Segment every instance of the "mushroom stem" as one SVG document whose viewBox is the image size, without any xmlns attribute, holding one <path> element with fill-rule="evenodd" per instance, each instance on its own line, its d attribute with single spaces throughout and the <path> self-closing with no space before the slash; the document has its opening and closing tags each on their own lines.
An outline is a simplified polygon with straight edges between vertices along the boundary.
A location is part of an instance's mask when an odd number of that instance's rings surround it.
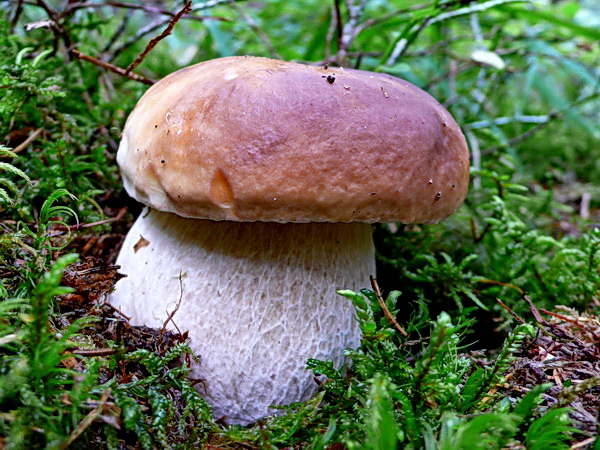
<svg viewBox="0 0 600 450">
<path fill-rule="evenodd" d="M 132 323 L 160 327 L 173 311 L 177 309 L 168 327 L 189 330 L 190 345 L 202 361 L 193 369 L 192 376 L 202 379 L 207 400 L 212 404 L 215 416 L 229 423 L 248 424 L 261 417 L 276 413 L 270 405 L 283 405 L 308 399 L 317 388 L 311 372 L 306 369 L 306 359 L 315 358 L 333 361 L 338 368 L 344 364 L 343 349 L 359 346 L 360 332 L 352 304 L 335 293 L 341 288 L 357 289 L 368 285 L 369 275 L 375 272 L 374 252 L 370 225 L 362 223 L 310 223 L 222 222 L 182 218 L 176 215 L 151 210 L 140 216 L 127 236 L 117 262 L 127 277 L 120 281 L 108 300 L 132 318 Z"/>
</svg>

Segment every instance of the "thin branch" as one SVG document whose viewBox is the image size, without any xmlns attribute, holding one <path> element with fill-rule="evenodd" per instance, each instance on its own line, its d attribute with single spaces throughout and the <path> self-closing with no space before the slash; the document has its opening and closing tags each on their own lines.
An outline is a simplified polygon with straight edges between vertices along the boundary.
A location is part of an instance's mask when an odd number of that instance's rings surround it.
<svg viewBox="0 0 600 450">
<path fill-rule="evenodd" d="M 236 1 L 245 1 L 243 0 L 211 0 L 200 4 L 198 4 L 192 8 L 192 11 L 197 11 L 211 8 L 217 6 L 225 4 L 230 4 Z"/>
<path fill-rule="evenodd" d="M 254 19 L 241 8 L 241 7 L 234 3 L 231 3 L 231 7 L 233 7 L 236 11 L 256 34 L 263 43 L 267 48 L 272 58 L 282 59 L 275 47 L 266 33 L 259 26 Z"/>
<path fill-rule="evenodd" d="M 73 48 L 72 54 L 78 58 L 85 61 L 90 62 L 98 66 L 106 69 L 112 72 L 132 80 L 137 81 L 143 83 L 147 85 L 153 85 L 155 81 L 138 74 L 132 73 L 126 73 L 126 70 L 122 68 L 96 58 L 85 54 Z"/>
<path fill-rule="evenodd" d="M 331 17 L 327 31 L 325 39 L 325 63 L 334 62 L 332 56 L 333 52 L 332 45 L 334 36 L 336 33 L 336 28 L 337 24 L 339 15 L 336 9 L 336 5 L 334 3 L 331 7 Z M 341 32 L 337 34 L 341 37 Z"/>
<path fill-rule="evenodd" d="M 59 37 L 63 40 L 64 45 L 67 50 L 71 48 L 71 39 L 69 35 L 61 24 L 60 21 L 60 15 L 55 11 L 43 0 L 36 0 L 36 5 L 42 8 L 46 13 L 51 20 L 50 26 L 54 33 L 54 51 L 58 51 L 58 45 Z M 67 54 L 67 58 L 69 58 L 68 53 Z"/>
<path fill-rule="evenodd" d="M 343 23 L 340 5 L 340 0 L 334 0 L 334 4 L 333 11 L 335 14 L 335 30 L 337 33 L 337 49 L 341 48 L 341 42 L 343 31 Z"/>
<path fill-rule="evenodd" d="M 102 50 L 100 54 L 104 54 L 110 50 L 117 41 L 124 33 L 131 19 L 132 14 L 131 10 L 125 11 L 125 13 L 119 25 L 110 38 Z"/>
<path fill-rule="evenodd" d="M 180 286 L 180 290 L 179 297 L 174 309 L 169 313 L 167 319 L 165 320 L 161 329 L 161 334 L 163 334 L 166 330 L 167 325 L 171 320 L 177 329 L 173 318 L 178 311 L 181 305 L 182 300 L 184 291 L 183 282 L 183 275 L 180 271 L 178 278 Z"/>
<path fill-rule="evenodd" d="M 519 323 L 524 324 L 526 323 L 524 319 L 523 319 L 510 308 L 504 303 L 499 299 L 496 299 L 496 301 L 514 317 Z"/>
<path fill-rule="evenodd" d="M 51 9 L 47 3 L 43 0 L 36 0 L 37 5 L 41 7 L 46 13 L 54 22 L 58 23 L 58 16 L 55 11 Z"/>
<path fill-rule="evenodd" d="M 532 123 L 536 124 L 545 123 L 549 120 L 549 115 L 526 115 L 516 114 L 515 116 L 501 117 L 496 118 L 489 120 L 482 120 L 469 123 L 463 125 L 464 128 L 473 129 L 488 128 L 492 126 L 499 126 L 514 123 Z"/>
<path fill-rule="evenodd" d="M 128 39 L 122 44 L 113 51 L 110 60 L 114 60 L 118 55 L 126 49 L 138 42 L 145 35 L 153 32 L 157 29 L 164 26 L 168 23 L 170 19 L 161 18 L 152 22 L 138 30 L 136 34 Z"/>
<path fill-rule="evenodd" d="M 391 313 L 387 307 L 383 298 L 376 279 L 373 275 L 370 275 L 370 279 L 372 287 L 377 299 L 380 306 L 386 318 L 391 325 L 393 325 L 396 330 L 406 337 L 407 333 L 402 326 L 400 326 Z"/>
<path fill-rule="evenodd" d="M 103 356 L 108 356 L 117 353 L 117 350 L 113 348 L 104 348 L 100 349 L 75 349 L 70 352 L 77 355 L 86 357 Z"/>
<path fill-rule="evenodd" d="M 67 440 L 61 444 L 58 448 L 62 450 L 68 448 L 80 435 L 84 433 L 87 428 L 97 419 L 102 415 L 105 406 L 107 401 L 110 394 L 110 388 L 109 390 L 104 391 L 100 400 L 96 408 L 86 415 L 86 416 L 72 432 Z"/>
<path fill-rule="evenodd" d="M 481 188 L 481 177 L 479 174 L 481 170 L 481 155 L 479 143 L 474 133 L 470 130 L 465 130 L 465 136 L 469 145 L 471 156 L 471 160 L 472 166 L 475 170 L 477 174 L 473 176 L 473 186 L 476 190 Z"/>
<path fill-rule="evenodd" d="M 492 8 L 496 6 L 508 3 L 520 3 L 527 2 L 530 0 L 490 0 L 490 1 L 472 5 L 447 12 L 438 15 L 427 20 L 427 26 L 431 25 L 435 23 L 441 22 L 452 18 L 465 15 L 484 11 Z"/>
<path fill-rule="evenodd" d="M 167 28 L 158 36 L 153 38 L 148 44 L 144 50 L 125 70 L 125 76 L 128 76 L 144 59 L 160 41 L 170 35 L 174 27 L 180 19 L 182 15 L 189 13 L 191 11 L 191 7 L 192 1 L 188 1 L 182 9 L 174 16 L 170 19 Z"/>
<path fill-rule="evenodd" d="M 594 93 L 579 99 L 559 110 L 552 111 L 546 116 L 547 120 L 542 122 L 540 122 L 522 134 L 510 139 L 503 146 L 491 147 L 487 148 L 481 151 L 481 155 L 487 155 L 503 148 L 510 147 L 515 145 L 527 139 L 542 129 L 549 124 L 555 119 L 569 112 L 573 108 L 589 101 L 594 100 L 600 97 L 600 92 L 594 92 Z"/>
<path fill-rule="evenodd" d="M 408 47 L 408 46 L 428 25 L 428 20 L 430 19 L 426 19 L 415 25 L 414 22 L 411 27 L 410 34 L 410 41 L 407 37 L 403 37 L 398 40 L 385 64 L 389 66 L 394 65 L 400 56 L 402 56 Z"/>
<path fill-rule="evenodd" d="M 65 226 L 67 225 L 57 225 L 52 229 L 59 231 L 70 231 L 78 229 L 83 229 L 90 228 L 122 220 L 122 219 L 127 211 L 127 207 L 122 207 L 119 211 L 116 216 L 101 220 L 90 223 L 80 223 L 73 225 Z"/>
<path fill-rule="evenodd" d="M 516 285 L 499 281 L 495 280 L 482 278 L 477 280 L 479 282 L 497 285 L 517 290 L 521 296 L 522 296 L 526 295 L 525 291 L 520 287 Z"/>
<path fill-rule="evenodd" d="M 510 3 L 525 2 L 529 0 L 491 0 L 482 3 L 471 5 L 436 15 L 432 15 L 424 18 L 420 23 L 416 24 L 410 32 L 412 39 L 402 38 L 396 44 L 385 64 L 389 66 L 394 65 L 400 56 L 402 56 L 410 44 L 423 30 L 431 25 L 457 17 L 485 11 L 499 5 Z"/>
<path fill-rule="evenodd" d="M 61 16 L 79 9 L 94 8 L 103 8 L 109 6 L 115 8 L 120 8 L 132 10 L 140 10 L 152 14 L 158 14 L 172 17 L 177 14 L 169 10 L 150 5 L 121 2 L 107 1 L 109 2 L 102 3 L 82 2 L 69 4 L 65 10 L 61 14 Z M 213 20 L 228 21 L 230 20 L 222 17 L 206 16 L 199 16 L 189 15 L 185 14 L 181 19 L 187 19 L 200 21 L 207 20 Z"/>
<path fill-rule="evenodd" d="M 39 128 L 36 130 L 30 135 L 20 144 L 16 147 L 13 150 L 14 153 L 18 153 L 25 149 L 26 148 L 40 135 L 43 130 L 43 128 Z"/>
<path fill-rule="evenodd" d="M 110 309 L 114 312 L 120 315 L 129 322 L 131 319 L 131 317 L 130 317 L 125 314 L 119 309 L 109 303 L 105 302 L 102 304 Z"/>
<path fill-rule="evenodd" d="M 400 9 L 384 15 L 380 17 L 366 20 L 361 24 L 357 26 L 355 31 L 357 36 L 358 35 L 367 28 L 378 25 L 392 19 L 400 17 L 403 18 L 412 18 L 411 12 L 416 11 L 430 7 L 430 3 L 425 3 L 423 4 L 413 5 L 406 8 Z"/>
<path fill-rule="evenodd" d="M 10 33 L 12 34 L 16 25 L 18 22 L 22 13 L 23 9 L 23 0 L 18 0 L 17 3 L 13 17 L 10 22 Z"/>
<path fill-rule="evenodd" d="M 139 41 L 139 39 L 146 35 L 167 24 L 170 20 L 161 18 L 149 24 L 142 28 L 133 36 L 127 40 L 115 50 L 109 60 L 113 60 L 123 51 Z M 214 0 L 197 5 L 192 7 L 192 12 L 207 9 L 224 4 L 230 4 L 233 0 Z M 220 18 L 217 20 L 226 20 L 228 19 Z M 236 0 L 240 2 L 245 0 Z"/>
<path fill-rule="evenodd" d="M 348 55 L 350 48 L 356 37 L 356 29 L 366 6 L 367 0 L 359 0 L 357 5 L 350 1 L 348 2 L 349 16 L 347 23 L 343 27 L 341 37 L 339 40 L 339 46 L 337 54 L 338 63 L 342 66 L 348 66 Z"/>
</svg>

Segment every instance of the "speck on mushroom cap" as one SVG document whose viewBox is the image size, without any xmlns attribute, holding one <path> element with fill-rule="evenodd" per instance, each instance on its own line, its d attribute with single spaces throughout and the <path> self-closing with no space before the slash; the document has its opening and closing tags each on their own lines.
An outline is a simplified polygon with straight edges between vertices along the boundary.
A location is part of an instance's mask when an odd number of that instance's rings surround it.
<svg viewBox="0 0 600 450">
<path fill-rule="evenodd" d="M 127 120 L 117 157 L 128 193 L 138 200 L 154 208 L 187 217 L 221 220 L 295 222 L 388 222 L 421 223 L 436 222 L 450 215 L 464 200 L 468 186 L 469 159 L 465 139 L 454 119 L 435 99 L 410 83 L 388 75 L 348 69 L 322 68 L 257 57 L 229 57 L 204 62 L 172 73 L 147 91 Z"/>
</svg>

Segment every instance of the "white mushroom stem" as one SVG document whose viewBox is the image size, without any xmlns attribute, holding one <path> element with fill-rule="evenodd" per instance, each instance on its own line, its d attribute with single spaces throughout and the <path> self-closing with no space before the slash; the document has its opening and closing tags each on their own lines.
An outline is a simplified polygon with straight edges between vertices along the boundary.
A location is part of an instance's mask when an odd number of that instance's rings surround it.
<svg viewBox="0 0 600 450">
<path fill-rule="evenodd" d="M 160 327 L 181 302 L 168 329 L 189 330 L 191 346 L 201 360 L 191 375 L 203 380 L 207 400 L 212 404 L 216 419 L 223 417 L 229 423 L 247 424 L 261 417 L 276 413 L 271 405 L 283 405 L 308 399 L 318 387 L 306 365 L 308 358 L 331 360 L 338 368 L 344 364 L 343 349 L 359 346 L 360 333 L 352 303 L 335 293 L 339 289 L 358 289 L 368 285 L 369 275 L 375 271 L 374 254 L 370 225 L 360 223 L 317 223 L 297 224 L 221 222 L 185 218 L 152 210 L 141 215 L 126 238 L 117 262 L 127 277 L 120 281 L 109 301 L 132 318 L 132 323 Z"/>
</svg>

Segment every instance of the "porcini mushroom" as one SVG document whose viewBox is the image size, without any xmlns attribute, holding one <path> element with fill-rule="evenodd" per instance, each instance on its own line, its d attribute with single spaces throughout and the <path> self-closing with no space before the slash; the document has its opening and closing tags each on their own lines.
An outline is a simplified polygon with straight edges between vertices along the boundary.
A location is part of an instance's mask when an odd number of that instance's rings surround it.
<svg viewBox="0 0 600 450">
<path fill-rule="evenodd" d="M 168 327 L 189 330 L 190 344 L 202 360 L 194 369 L 217 416 L 230 423 L 246 424 L 275 411 L 269 407 L 307 399 L 318 388 L 305 364 L 310 357 L 332 360 L 337 367 L 343 364 L 343 349 L 359 346 L 360 332 L 351 303 L 335 294 L 341 288 L 357 289 L 366 286 L 375 268 L 370 222 L 434 223 L 450 215 L 463 201 L 467 191 L 469 166 L 466 142 L 455 120 L 435 99 L 410 83 L 388 75 L 355 70 L 316 67 L 256 57 L 228 57 L 205 62 L 175 72 L 148 89 L 128 118 L 117 157 L 127 192 L 150 208 L 138 218 L 126 238 L 117 261 L 126 277 L 118 283 L 110 301 L 139 324 L 160 327 L 175 310 Z"/>
</svg>

